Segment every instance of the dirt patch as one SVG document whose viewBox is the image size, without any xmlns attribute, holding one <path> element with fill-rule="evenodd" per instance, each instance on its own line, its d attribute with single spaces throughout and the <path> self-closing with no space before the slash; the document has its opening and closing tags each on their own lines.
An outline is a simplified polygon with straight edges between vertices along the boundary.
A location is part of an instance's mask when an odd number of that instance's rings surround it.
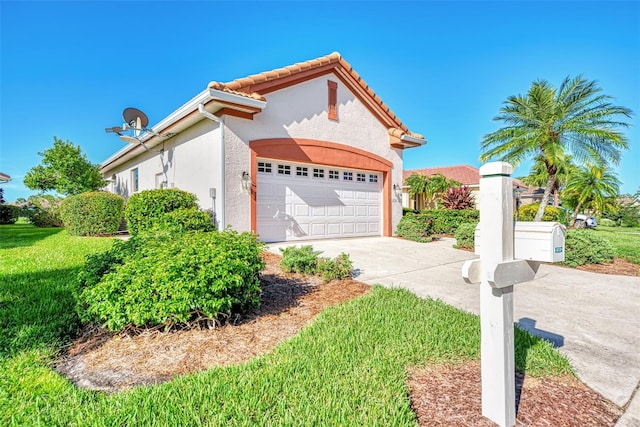
<svg viewBox="0 0 640 427">
<path fill-rule="evenodd" d="M 346 280 L 323 283 L 321 279 L 282 272 L 279 267 L 280 256 L 270 253 L 263 253 L 267 265 L 261 274 L 263 289 L 262 304 L 259 310 L 229 320 L 225 325 L 213 329 L 180 331 L 167 333 L 157 331 L 135 335 L 115 334 L 93 327 L 86 327 L 68 349 L 56 367 L 58 371 L 80 387 L 111 392 L 121 391 L 137 385 L 149 385 L 168 381 L 177 375 L 201 371 L 213 367 L 245 362 L 256 356 L 270 352 L 279 343 L 294 336 L 323 309 L 368 293 L 371 286 L 354 280 Z M 436 366 L 410 371 L 408 380 L 411 404 L 421 426 L 495 426 L 492 422 L 481 416 L 481 388 L 479 362 L 458 365 Z M 518 375 L 516 386 L 520 389 L 517 416 L 518 426 L 613 426 L 621 414 L 622 410 L 573 377 L 539 379 Z"/>
<path fill-rule="evenodd" d="M 614 426 L 621 414 L 622 410 L 573 377 L 569 376 L 546 378 L 535 378 L 518 373 L 516 377 L 516 416 L 517 426 L 552 426 L 557 427 Z M 416 413 L 420 426 L 475 427 L 492 427 L 498 425 L 482 416 L 480 362 L 473 362 L 459 365 L 432 366 L 411 372 L 408 380 L 412 408 Z"/>
</svg>

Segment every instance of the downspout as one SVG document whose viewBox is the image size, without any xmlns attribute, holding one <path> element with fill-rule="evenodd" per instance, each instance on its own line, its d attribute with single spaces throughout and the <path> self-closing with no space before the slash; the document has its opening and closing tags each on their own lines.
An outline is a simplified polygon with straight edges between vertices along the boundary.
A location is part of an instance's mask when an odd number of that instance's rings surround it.
<svg viewBox="0 0 640 427">
<path fill-rule="evenodd" d="M 226 165 L 225 152 L 225 135 L 224 131 L 225 127 L 224 119 L 216 116 L 207 111 L 201 102 L 198 106 L 198 111 L 205 117 L 218 123 L 220 127 L 220 133 L 221 161 L 220 170 L 221 174 L 220 178 L 221 186 L 220 208 L 219 229 L 222 230 L 226 227 L 225 222 L 226 198 L 226 170 L 225 163 Z"/>
</svg>

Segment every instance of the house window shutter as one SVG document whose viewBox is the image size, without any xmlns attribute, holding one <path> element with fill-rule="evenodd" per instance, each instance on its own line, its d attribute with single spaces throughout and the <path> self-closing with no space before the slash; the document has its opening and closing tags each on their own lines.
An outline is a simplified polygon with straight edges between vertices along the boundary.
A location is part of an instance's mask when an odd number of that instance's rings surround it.
<svg viewBox="0 0 640 427">
<path fill-rule="evenodd" d="M 338 120 L 337 103 L 337 83 L 332 81 L 328 81 L 328 118 L 331 120 Z"/>
</svg>

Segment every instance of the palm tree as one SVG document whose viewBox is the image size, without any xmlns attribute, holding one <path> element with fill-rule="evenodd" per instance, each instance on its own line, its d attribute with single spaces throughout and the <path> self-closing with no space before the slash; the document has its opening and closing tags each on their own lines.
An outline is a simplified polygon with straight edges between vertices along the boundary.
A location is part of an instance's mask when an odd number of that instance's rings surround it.
<svg viewBox="0 0 640 427">
<path fill-rule="evenodd" d="M 558 163 L 558 168 L 555 181 L 552 188 L 552 192 L 554 197 L 553 207 L 558 207 L 559 203 L 559 193 L 566 183 L 569 175 L 576 167 L 573 163 L 571 156 L 565 156 L 565 159 L 559 159 Z M 537 156 L 532 166 L 528 176 L 516 178 L 528 186 L 539 187 L 545 187 L 548 180 L 548 172 L 544 160 L 541 156 Z"/>
<path fill-rule="evenodd" d="M 619 194 L 619 187 L 621 183 L 615 174 L 605 165 L 596 165 L 590 164 L 577 168 L 570 176 L 562 196 L 571 199 L 575 204 L 575 209 L 569 226 L 575 225 L 576 218 L 581 209 L 588 208 L 597 212 L 602 212 L 607 209 L 615 208 L 616 204 L 616 199 Z"/>
<path fill-rule="evenodd" d="M 564 165 L 566 155 L 571 154 L 578 163 L 590 162 L 597 164 L 619 163 L 622 149 L 628 149 L 627 137 L 618 129 L 628 127 L 629 124 L 617 118 L 621 116 L 631 117 L 632 111 L 627 108 L 610 104 L 611 97 L 601 93 L 601 89 L 595 81 L 589 81 L 580 76 L 573 78 L 566 77 L 557 90 L 547 80 L 538 80 L 533 82 L 527 95 L 519 95 L 509 97 L 494 120 L 504 122 L 506 126 L 482 137 L 480 161 L 485 162 L 492 158 L 497 158 L 517 166 L 526 158 L 537 157 L 544 163 L 548 176 L 542 201 L 535 217 L 536 222 L 541 219 L 550 194 L 556 184 L 558 172 Z"/>
<path fill-rule="evenodd" d="M 410 196 L 418 198 L 419 196 L 422 201 L 421 205 L 426 205 L 431 202 L 435 201 L 437 208 L 437 203 L 436 196 L 447 191 L 451 187 L 460 185 L 460 183 L 441 174 L 435 174 L 429 176 L 415 172 L 404 181 L 409 187 L 409 192 Z"/>
</svg>

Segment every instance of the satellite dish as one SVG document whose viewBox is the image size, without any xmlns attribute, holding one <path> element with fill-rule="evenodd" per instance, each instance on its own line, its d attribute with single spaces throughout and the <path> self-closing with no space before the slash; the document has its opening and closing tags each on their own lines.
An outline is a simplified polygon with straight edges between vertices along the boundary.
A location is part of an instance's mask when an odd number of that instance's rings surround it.
<svg viewBox="0 0 640 427">
<path fill-rule="evenodd" d="M 121 140 L 130 144 L 143 144 L 137 138 L 127 135 L 118 135 Z"/>
<path fill-rule="evenodd" d="M 145 113 L 135 108 L 130 107 L 123 110 L 123 118 L 128 127 L 133 128 L 136 136 L 139 136 L 140 132 L 146 128 L 149 122 L 148 118 Z"/>
</svg>

